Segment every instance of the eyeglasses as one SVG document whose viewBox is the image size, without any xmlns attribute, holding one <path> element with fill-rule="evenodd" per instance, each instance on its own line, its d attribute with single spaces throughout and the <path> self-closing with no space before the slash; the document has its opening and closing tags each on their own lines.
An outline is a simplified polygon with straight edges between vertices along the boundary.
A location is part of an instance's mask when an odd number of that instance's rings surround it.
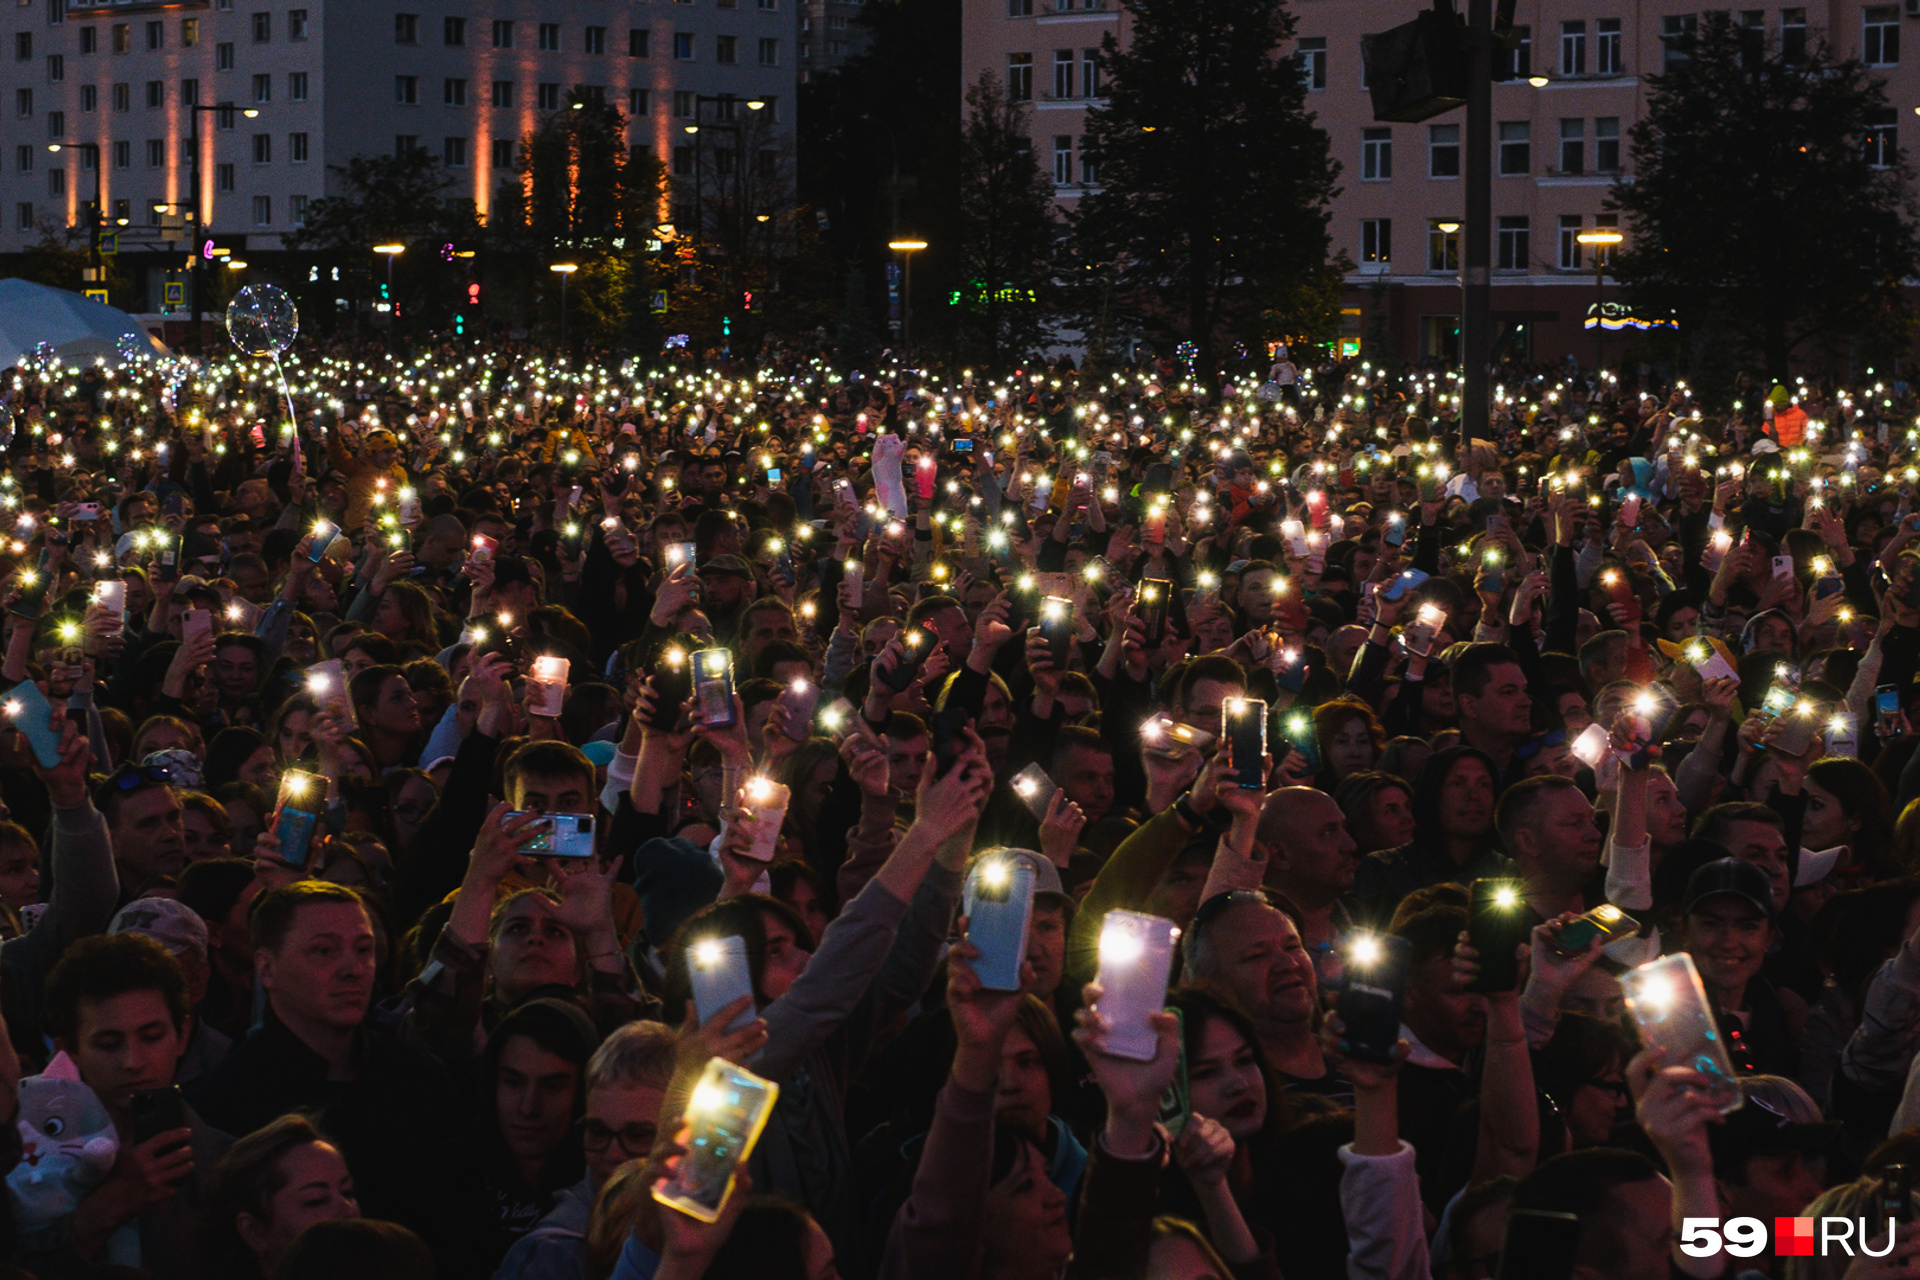
<svg viewBox="0 0 1920 1280">
<path fill-rule="evenodd" d="M 616 1130 L 596 1119 L 588 1118 L 580 1122 L 581 1142 L 585 1150 L 597 1152 L 605 1150 L 611 1143 L 617 1140 L 623 1152 L 630 1158 L 640 1158 L 649 1154 L 656 1139 L 656 1126 L 639 1123 L 627 1124 Z"/>
<path fill-rule="evenodd" d="M 1628 1084 L 1623 1080 L 1590 1079 L 1582 1083 L 1586 1086 L 1612 1094 L 1618 1103 L 1626 1103 L 1632 1099 Z"/>
</svg>

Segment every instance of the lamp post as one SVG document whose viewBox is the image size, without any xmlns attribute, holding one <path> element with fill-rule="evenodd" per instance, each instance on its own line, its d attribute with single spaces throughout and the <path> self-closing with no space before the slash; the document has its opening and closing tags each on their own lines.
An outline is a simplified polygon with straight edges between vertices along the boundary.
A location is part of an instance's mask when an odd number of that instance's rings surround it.
<svg viewBox="0 0 1920 1280">
<path fill-rule="evenodd" d="M 903 290 L 903 317 L 902 342 L 907 363 L 912 363 L 911 313 L 911 263 L 913 253 L 928 248 L 928 242 L 917 239 L 896 239 L 889 242 L 889 248 L 904 255 L 905 260 Z"/>
<path fill-rule="evenodd" d="M 1596 228 L 1594 231 L 1578 233 L 1575 238 L 1578 244 L 1592 248 L 1594 260 L 1596 293 L 1594 311 L 1595 357 L 1595 375 L 1597 380 L 1601 369 L 1604 337 L 1603 308 L 1603 285 L 1606 250 L 1621 243 L 1623 239 L 1621 232 Z"/>
<path fill-rule="evenodd" d="M 1464 327 L 1466 295 L 1464 272 L 1457 275 L 1463 286 L 1462 311 L 1461 322 L 1456 329 L 1457 344 L 1464 353 Z M 1446 237 L 1451 237 L 1458 233 L 1462 225 L 1460 221 L 1450 219 L 1436 222 L 1435 227 Z M 1443 239 L 1441 260 L 1443 264 L 1446 256 L 1445 242 Z M 1458 259 L 1458 248 L 1456 244 L 1455 255 Z"/>
<path fill-rule="evenodd" d="M 104 211 L 102 205 L 101 146 L 97 143 L 84 143 L 70 148 L 80 152 L 85 164 L 88 160 L 93 174 L 92 195 L 88 205 L 88 224 L 90 245 L 87 278 L 90 283 L 101 283 L 100 229 Z M 53 143 L 48 145 L 49 152 L 57 154 L 67 149 L 66 144 Z"/>
<path fill-rule="evenodd" d="M 191 208 L 194 233 L 190 249 L 188 272 L 188 289 L 192 298 L 190 314 L 193 348 L 196 354 L 204 354 L 204 338 L 200 324 L 200 303 L 199 270 L 203 257 L 201 239 L 205 224 L 202 216 L 198 119 L 202 112 L 221 112 L 231 115 L 236 105 L 228 101 L 211 104 L 184 103 L 189 112 L 190 130 L 189 146 L 190 158 Z M 245 118 L 254 119 L 261 113 L 251 108 L 240 111 Z"/>
<path fill-rule="evenodd" d="M 694 234 L 696 242 L 705 236 L 703 203 L 702 140 L 699 136 L 702 128 L 701 107 L 707 104 L 744 102 L 750 111 L 760 111 L 767 106 L 769 100 L 759 97 L 741 99 L 736 95 L 694 95 L 695 112 L 694 123 L 682 127 L 694 139 L 694 168 L 696 195 Z M 738 124 L 722 121 L 710 127 L 734 130 L 738 137 Z M 736 183 L 738 171 L 745 156 L 736 157 Z"/>
<path fill-rule="evenodd" d="M 560 275 L 561 285 L 561 300 L 560 307 L 563 351 L 568 348 L 568 328 L 567 299 L 568 283 L 571 275 L 579 269 L 576 263 L 557 263 L 550 265 L 550 270 Z"/>
<path fill-rule="evenodd" d="M 406 245 L 394 242 L 372 246 L 374 253 L 386 255 L 389 314 L 389 342 L 390 350 L 397 350 L 397 322 L 399 314 L 393 276 L 394 261 L 397 256 L 405 252 Z"/>
</svg>

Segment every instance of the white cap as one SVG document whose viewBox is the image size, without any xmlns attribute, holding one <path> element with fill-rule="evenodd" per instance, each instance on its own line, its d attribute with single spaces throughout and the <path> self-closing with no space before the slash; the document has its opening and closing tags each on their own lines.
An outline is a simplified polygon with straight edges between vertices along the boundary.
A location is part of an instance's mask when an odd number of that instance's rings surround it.
<svg viewBox="0 0 1920 1280">
<path fill-rule="evenodd" d="M 1793 887 L 1803 887 L 1821 882 L 1834 870 L 1848 852 L 1848 846 L 1842 845 L 1818 851 L 1812 851 L 1802 848 L 1799 854 L 1798 868 Z"/>
</svg>

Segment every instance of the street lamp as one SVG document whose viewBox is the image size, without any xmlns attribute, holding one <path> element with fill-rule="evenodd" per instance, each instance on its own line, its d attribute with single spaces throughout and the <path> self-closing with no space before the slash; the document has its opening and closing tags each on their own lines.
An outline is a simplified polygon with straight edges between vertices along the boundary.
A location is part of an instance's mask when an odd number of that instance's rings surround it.
<svg viewBox="0 0 1920 1280">
<path fill-rule="evenodd" d="M 1595 266 L 1596 297 L 1594 311 L 1595 355 L 1595 374 L 1597 380 L 1602 364 L 1604 333 L 1603 308 L 1603 284 L 1606 250 L 1623 242 L 1623 235 L 1617 230 L 1597 229 L 1575 235 L 1577 243 L 1592 248 Z"/>
<path fill-rule="evenodd" d="M 204 227 L 202 215 L 198 121 L 202 112 L 219 112 L 230 116 L 236 105 L 228 101 L 210 104 L 188 103 L 182 104 L 189 111 L 190 131 L 189 143 L 190 159 L 191 206 L 193 233 L 188 269 L 188 286 L 192 296 L 190 316 L 194 352 L 198 354 L 204 351 L 204 338 L 200 323 L 200 291 L 198 287 L 198 275 L 203 257 L 201 240 Z M 256 119 L 260 113 L 257 108 L 241 109 L 241 114 L 248 119 Z"/>
<path fill-rule="evenodd" d="M 1438 221 L 1433 225 L 1446 237 L 1451 237 L 1461 229 L 1462 224 L 1459 220 L 1447 219 Z M 1457 333 L 1462 351 L 1464 370 L 1465 304 L 1465 274 L 1461 273 L 1463 292 L 1462 314 Z M 1440 259 L 1443 266 L 1446 256 L 1446 244 L 1443 238 Z"/>
<path fill-rule="evenodd" d="M 389 326 L 390 350 L 397 346 L 397 322 L 398 316 L 397 295 L 394 288 L 393 271 L 395 258 L 405 252 L 406 245 L 398 242 L 374 245 L 372 251 L 386 256 L 389 311 Z"/>
<path fill-rule="evenodd" d="M 917 239 L 896 239 L 889 242 L 889 249 L 904 254 L 905 260 L 903 295 L 903 318 L 902 341 L 907 363 L 911 364 L 912 350 L 911 327 L 911 263 L 913 253 L 928 248 L 928 242 Z"/>
<path fill-rule="evenodd" d="M 561 297 L 562 345 L 564 351 L 568 346 L 567 287 L 571 275 L 579 269 L 576 263 L 557 263 L 550 265 L 550 270 L 560 275 L 562 292 Z"/>
</svg>

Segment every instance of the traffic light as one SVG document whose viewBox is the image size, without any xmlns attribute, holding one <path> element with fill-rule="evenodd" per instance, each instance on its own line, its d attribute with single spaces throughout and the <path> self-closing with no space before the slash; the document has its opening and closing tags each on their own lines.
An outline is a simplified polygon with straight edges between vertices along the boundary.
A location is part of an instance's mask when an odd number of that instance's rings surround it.
<svg viewBox="0 0 1920 1280">
<path fill-rule="evenodd" d="M 456 336 L 464 336 L 464 314 L 457 312 L 454 317 L 455 332 Z"/>
<path fill-rule="evenodd" d="M 751 312 L 753 303 L 753 294 L 751 290 L 743 291 L 743 311 Z"/>
<path fill-rule="evenodd" d="M 467 297 L 468 305 L 478 307 L 480 299 L 481 286 L 477 283 L 470 283 L 467 287 Z"/>
</svg>

